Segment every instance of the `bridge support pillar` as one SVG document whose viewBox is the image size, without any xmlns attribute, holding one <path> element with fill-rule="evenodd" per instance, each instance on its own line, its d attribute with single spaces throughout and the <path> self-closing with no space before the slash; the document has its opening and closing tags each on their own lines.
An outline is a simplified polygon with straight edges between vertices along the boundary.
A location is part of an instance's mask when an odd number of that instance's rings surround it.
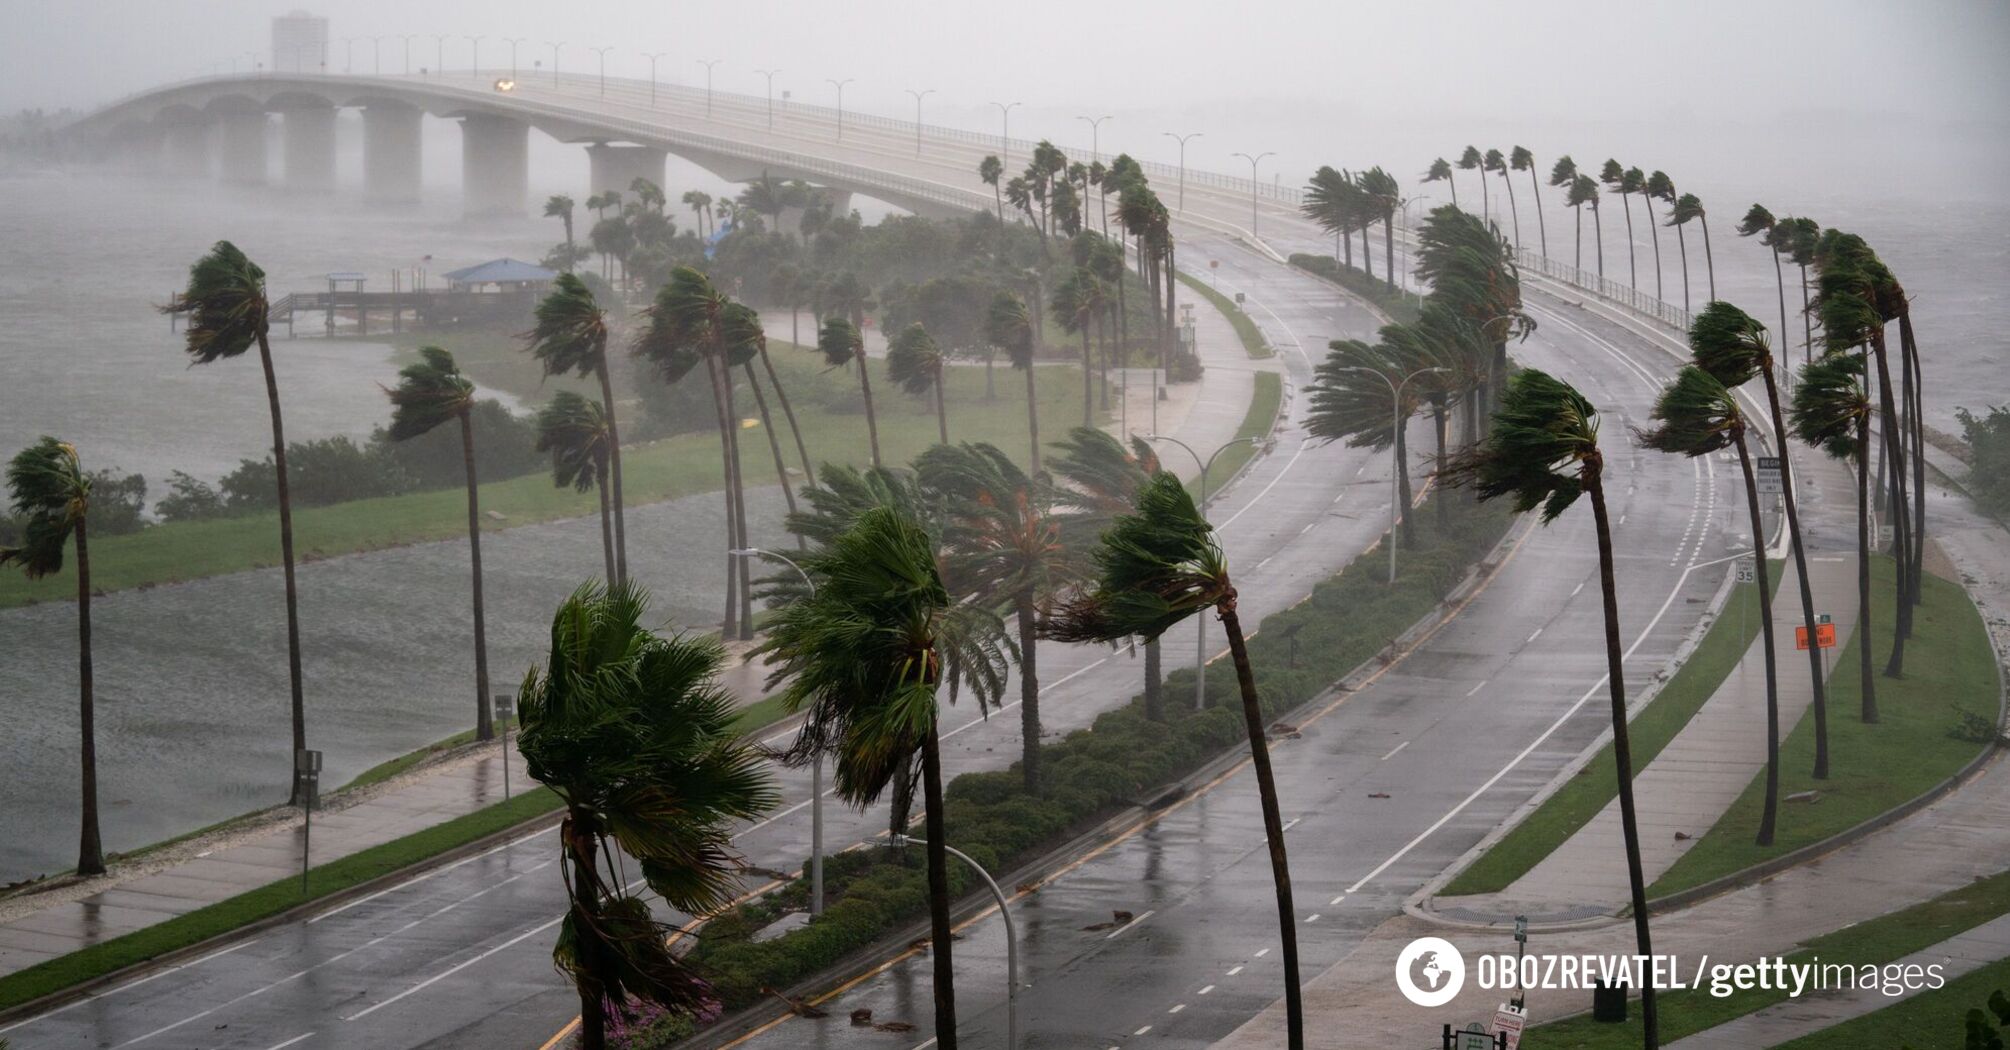
<svg viewBox="0 0 2010 1050">
<path fill-rule="evenodd" d="M 380 203 L 411 203 L 419 200 L 421 181 L 421 111 L 415 107 L 399 103 L 372 103 L 363 110 L 365 191 L 367 199 Z"/>
<path fill-rule="evenodd" d="M 613 190 L 627 196 L 634 178 L 644 178 L 664 189 L 667 151 L 652 146 L 596 143 L 587 147 L 590 163 L 590 193 L 598 194 Z"/>
<path fill-rule="evenodd" d="M 267 140 L 268 118 L 264 111 L 223 114 L 219 119 L 218 175 L 222 182 L 241 185 L 263 185 L 267 180 Z"/>
<path fill-rule="evenodd" d="M 469 216 L 506 214 L 519 216 L 525 213 L 528 193 L 528 124 L 520 120 L 495 115 L 472 114 L 462 118 L 464 213 Z"/>
<path fill-rule="evenodd" d="M 288 109 L 284 113 L 284 182 L 291 189 L 324 192 L 334 189 L 336 168 L 335 128 L 336 110 L 332 107 Z"/>
</svg>

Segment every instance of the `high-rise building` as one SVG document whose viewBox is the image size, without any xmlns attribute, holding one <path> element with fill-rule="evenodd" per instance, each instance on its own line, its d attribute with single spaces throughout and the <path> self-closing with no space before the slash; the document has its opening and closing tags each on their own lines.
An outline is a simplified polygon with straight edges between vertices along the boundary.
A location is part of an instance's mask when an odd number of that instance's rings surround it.
<svg viewBox="0 0 2010 1050">
<path fill-rule="evenodd" d="M 269 68 L 275 72 L 290 73 L 296 72 L 313 73 L 325 72 L 328 55 L 328 20 L 298 9 L 283 16 L 274 17 L 272 21 L 272 54 Z"/>
</svg>

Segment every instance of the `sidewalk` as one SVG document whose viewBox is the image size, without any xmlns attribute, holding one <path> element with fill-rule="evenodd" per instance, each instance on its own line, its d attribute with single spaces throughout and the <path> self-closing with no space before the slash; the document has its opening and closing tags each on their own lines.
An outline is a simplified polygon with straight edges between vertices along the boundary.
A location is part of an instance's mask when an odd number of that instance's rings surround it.
<svg viewBox="0 0 2010 1050">
<path fill-rule="evenodd" d="M 1766 767 L 1764 638 L 1758 635 L 1739 664 L 1668 745 L 1634 777 L 1644 879 L 1649 885 L 1670 869 L 1715 823 Z M 1491 920 L 1526 914 L 1534 921 L 1568 921 L 1616 914 L 1628 904 L 1629 892 L 1617 799 L 1501 893 L 1433 899 L 1438 911 L 1449 918 Z M 1797 573 L 1788 559 L 1773 604 L 1781 738 L 1785 739 L 1813 700 L 1805 653 L 1796 649 L 1794 632 L 1801 623 Z M 1856 576 L 1853 557 L 1813 556 L 1809 563 L 1815 609 L 1833 615 L 1839 639 L 1849 637 L 1854 625 Z"/>
</svg>

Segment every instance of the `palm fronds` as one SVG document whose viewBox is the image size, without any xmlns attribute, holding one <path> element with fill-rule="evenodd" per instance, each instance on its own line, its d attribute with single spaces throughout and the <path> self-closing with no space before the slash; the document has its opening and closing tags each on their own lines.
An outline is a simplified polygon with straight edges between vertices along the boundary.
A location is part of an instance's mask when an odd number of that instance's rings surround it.
<svg viewBox="0 0 2010 1050">
<path fill-rule="evenodd" d="M 187 288 L 177 301 L 161 308 L 162 312 L 187 314 L 189 318 L 184 330 L 186 351 L 195 363 L 204 364 L 245 353 L 267 327 L 269 310 L 264 285 L 264 272 L 230 241 L 218 241 L 209 252 L 191 266 Z"/>
</svg>

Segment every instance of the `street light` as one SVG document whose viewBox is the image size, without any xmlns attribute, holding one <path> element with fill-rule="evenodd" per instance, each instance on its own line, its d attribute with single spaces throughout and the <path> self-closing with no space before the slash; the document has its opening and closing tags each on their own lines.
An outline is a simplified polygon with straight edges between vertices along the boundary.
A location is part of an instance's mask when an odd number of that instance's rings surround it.
<svg viewBox="0 0 2010 1050">
<path fill-rule="evenodd" d="M 517 49 L 519 44 L 527 41 L 527 38 L 500 38 L 511 46 L 511 80 L 515 81 L 518 77 L 518 53 Z"/>
<path fill-rule="evenodd" d="M 1195 137 L 1201 137 L 1203 133 L 1196 132 L 1183 135 L 1170 132 L 1162 132 L 1164 136 L 1175 138 L 1179 145 L 1179 164 L 1177 213 L 1183 214 L 1184 198 L 1185 163 L 1185 151 L 1188 140 Z"/>
<path fill-rule="evenodd" d="M 1089 123 L 1092 129 L 1092 160 L 1100 161 L 1099 140 L 1099 127 L 1101 122 L 1113 118 L 1109 115 L 1092 118 L 1078 115 L 1076 119 Z"/>
<path fill-rule="evenodd" d="M 666 51 L 656 53 L 642 53 L 642 57 L 648 59 L 650 67 L 650 101 L 653 108 L 657 102 L 657 60 L 667 55 Z"/>
<path fill-rule="evenodd" d="M 1181 440 L 1168 435 L 1152 434 L 1147 440 L 1172 442 L 1189 452 L 1201 469 L 1198 482 L 1200 493 L 1198 508 L 1204 522 L 1208 500 L 1207 485 L 1213 462 L 1223 452 L 1232 447 L 1259 444 L 1259 439 L 1252 437 L 1237 438 L 1225 443 L 1213 451 L 1204 461 L 1193 447 Z M 1205 630 L 1205 615 L 1196 615 L 1197 633 L 1195 708 L 1200 710 L 1205 708 L 1205 667 L 1206 663 Z"/>
<path fill-rule="evenodd" d="M 1251 203 L 1252 211 L 1252 221 L 1250 231 L 1252 238 L 1256 238 L 1258 234 L 1258 192 L 1257 169 L 1261 160 L 1276 155 L 1272 152 L 1267 151 L 1252 157 L 1245 153 L 1238 152 L 1233 155 L 1250 161 L 1252 168 Z"/>
<path fill-rule="evenodd" d="M 373 45 L 373 75 L 381 75 L 381 41 L 387 38 L 383 36 L 374 36 L 369 38 Z"/>
<path fill-rule="evenodd" d="M 588 49 L 595 52 L 598 56 L 598 93 L 600 97 L 605 97 L 605 59 L 606 53 L 614 49 L 612 45 L 600 47 L 589 47 Z"/>
<path fill-rule="evenodd" d="M 779 73 L 780 69 L 772 70 L 760 69 L 754 71 L 766 78 L 767 88 L 767 127 L 772 130 L 774 123 L 773 92 L 774 77 Z"/>
<path fill-rule="evenodd" d="M 1023 103 L 1015 101 L 1009 104 L 994 101 L 989 104 L 1000 109 L 1001 113 L 1001 166 L 1008 171 L 1010 166 L 1009 155 L 1010 140 L 1009 135 L 1009 112 Z"/>
<path fill-rule="evenodd" d="M 491 700 L 493 720 L 500 729 L 502 773 L 506 801 L 510 799 L 511 793 L 509 770 L 509 721 L 514 712 L 515 695 L 507 693 L 494 693 Z"/>
<path fill-rule="evenodd" d="M 706 116 L 709 121 L 713 114 L 713 68 L 724 59 L 714 59 L 710 60 L 695 60 L 706 68 Z"/>
<path fill-rule="evenodd" d="M 1424 374 L 1446 372 L 1450 370 L 1438 367 L 1426 367 L 1415 370 L 1398 382 L 1385 373 L 1375 369 L 1359 366 L 1339 366 L 1336 370 L 1363 372 L 1380 378 L 1389 386 L 1392 402 L 1392 421 L 1391 442 L 1392 456 L 1390 524 L 1387 540 L 1389 548 L 1389 564 L 1388 581 L 1392 586 L 1396 579 L 1398 513 L 1402 503 L 1399 483 L 1402 465 L 1397 458 L 1403 445 L 1396 437 L 1404 422 L 1402 411 L 1402 391 L 1411 381 Z"/>
<path fill-rule="evenodd" d="M 411 71 L 411 43 L 419 34 L 404 34 L 400 37 L 404 43 L 404 62 L 403 75 L 409 76 Z"/>
<path fill-rule="evenodd" d="M 560 51 L 566 42 L 560 41 L 556 42 L 546 42 L 553 50 L 552 80 L 555 87 L 558 83 L 559 77 Z"/>
<path fill-rule="evenodd" d="M 812 916 L 821 915 L 824 905 L 822 799 L 823 795 L 822 756 L 820 749 L 812 753 L 813 791 L 811 803 L 812 813 Z M 802 577 L 814 597 L 816 590 L 815 580 L 795 561 L 784 554 L 759 548 L 735 548 L 728 553 L 740 558 L 768 557 L 785 563 Z"/>
<path fill-rule="evenodd" d="M 954 847 L 943 844 L 943 851 L 961 860 L 978 873 L 994 897 L 1004 924 L 1007 943 L 1008 980 L 1006 1049 L 1011 1050 L 1018 1048 L 1017 993 L 1019 985 L 1015 928 L 1007 899 L 997 883 L 984 867 L 969 856 Z M 892 836 L 893 845 L 903 846 L 914 844 L 925 848 L 930 844 L 925 840 L 915 839 L 902 833 Z"/>
<path fill-rule="evenodd" d="M 347 75 L 353 72 L 353 44 L 360 38 L 354 37 L 342 38 L 345 45 L 345 53 L 344 74 Z"/>
<path fill-rule="evenodd" d="M 436 41 L 436 59 L 435 74 L 444 75 L 444 41 L 453 35 L 451 34 L 434 34 Z"/>
<path fill-rule="evenodd" d="M 916 119 L 915 123 L 916 139 L 916 157 L 920 157 L 922 153 L 922 100 L 926 95 L 934 93 L 934 89 L 928 89 L 917 92 L 913 89 L 904 89 L 915 98 L 916 106 Z"/>
<path fill-rule="evenodd" d="M 843 89 L 846 84 L 852 82 L 856 79 L 848 77 L 841 79 L 826 78 L 826 82 L 834 86 L 836 93 L 836 133 L 835 140 L 841 143 L 843 127 Z"/>
<path fill-rule="evenodd" d="M 484 35 L 467 35 L 463 37 L 471 43 L 471 72 L 478 80 L 480 75 L 479 46 L 480 42 L 484 39 Z"/>
</svg>

